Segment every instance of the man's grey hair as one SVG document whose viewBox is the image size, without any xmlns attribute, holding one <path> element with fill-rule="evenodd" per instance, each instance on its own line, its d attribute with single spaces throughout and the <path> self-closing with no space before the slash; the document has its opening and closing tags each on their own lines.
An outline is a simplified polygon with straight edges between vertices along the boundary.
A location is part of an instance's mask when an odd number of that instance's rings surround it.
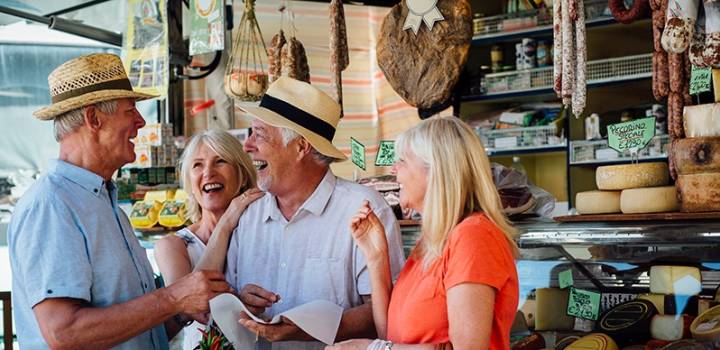
<svg viewBox="0 0 720 350">
<path fill-rule="evenodd" d="M 289 128 L 279 127 L 282 139 L 283 146 L 287 147 L 291 141 L 299 137 L 303 137 L 299 133 Z M 321 153 L 311 146 L 312 148 L 311 153 L 314 159 L 317 163 L 321 165 L 328 166 L 332 163 L 337 160 L 336 158 L 327 156 Z"/>
<path fill-rule="evenodd" d="M 88 106 L 84 106 L 64 113 L 54 118 L 54 137 L 58 142 L 84 124 L 84 111 Z M 104 114 L 114 114 L 118 108 L 118 100 L 110 100 L 108 101 L 104 101 L 93 104 L 97 108 Z"/>
</svg>

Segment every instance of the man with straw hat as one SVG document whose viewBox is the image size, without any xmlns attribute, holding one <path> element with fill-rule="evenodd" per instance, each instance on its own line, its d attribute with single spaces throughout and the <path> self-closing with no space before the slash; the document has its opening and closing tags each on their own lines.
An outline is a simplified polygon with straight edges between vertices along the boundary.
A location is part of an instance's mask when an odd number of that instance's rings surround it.
<svg viewBox="0 0 720 350">
<path fill-rule="evenodd" d="M 156 289 L 152 269 L 144 250 L 138 243 L 127 217 L 118 206 L 116 189 L 111 177 L 121 166 L 134 160 L 135 156 L 132 140 L 145 122 L 135 106 L 135 101 L 154 97 L 133 91 L 119 57 L 111 54 L 94 54 L 73 59 L 56 68 L 48 79 L 53 104 L 34 112 L 39 120 L 53 121 L 56 140 L 60 143 L 59 159 L 52 160 L 48 171 L 26 193 L 17 204 L 8 231 L 11 265 L 13 273 L 13 301 L 20 347 L 26 349 L 63 348 L 168 349 L 167 335 L 176 333 L 187 321 L 185 314 L 207 312 L 209 298 L 231 289 L 219 272 L 196 272 L 166 288 Z"/>
<path fill-rule="evenodd" d="M 271 85 L 257 107 L 247 107 L 246 111 L 255 117 L 250 137 L 245 141 L 244 148 L 250 155 L 258 172 L 258 186 L 269 194 L 252 203 L 243 214 L 230 241 L 227 256 L 226 278 L 230 284 L 240 291 L 240 298 L 254 313 L 272 316 L 305 303 L 320 299 L 330 301 L 345 308 L 335 341 L 375 332 L 371 308 L 368 303 L 371 287 L 365 259 L 352 239 L 348 223 L 364 200 L 369 200 L 387 230 L 391 270 L 395 277 L 404 261 L 399 227 L 392 210 L 377 192 L 367 187 L 338 178 L 330 171 L 329 164 L 347 159 L 332 143 L 340 115 L 340 106 L 331 97 L 307 83 L 282 76 Z M 323 349 L 324 345 L 313 338 L 288 321 L 275 325 L 263 325 L 242 317 L 241 324 L 262 337 L 258 347 L 264 349 Z M 223 251 L 227 244 L 213 235 L 200 267 L 221 270 L 224 262 L 210 262 L 213 251 Z"/>
</svg>

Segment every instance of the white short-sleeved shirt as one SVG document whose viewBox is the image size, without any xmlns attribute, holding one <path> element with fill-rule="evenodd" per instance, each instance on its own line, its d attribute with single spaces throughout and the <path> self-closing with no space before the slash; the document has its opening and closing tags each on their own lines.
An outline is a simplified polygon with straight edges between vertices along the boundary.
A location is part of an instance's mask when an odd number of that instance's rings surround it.
<svg viewBox="0 0 720 350">
<path fill-rule="evenodd" d="M 298 210 L 291 220 L 287 221 L 279 210 L 275 196 L 266 195 L 250 205 L 240 219 L 228 248 L 226 279 L 238 291 L 246 284 L 256 284 L 279 295 L 281 300 L 266 310 L 266 315 L 271 317 L 284 311 L 314 300 L 328 300 L 347 309 L 363 304 L 361 296 L 371 294 L 369 274 L 364 257 L 352 237 L 349 227 L 350 220 L 360 207 L 363 201 L 367 199 L 386 230 L 393 281 L 401 269 L 404 262 L 400 230 L 392 209 L 375 190 L 358 184 L 337 178 L 329 170 L 314 192 Z M 324 349 L 324 344 L 317 342 L 279 342 L 271 344 L 260 340 L 257 349 Z"/>
</svg>

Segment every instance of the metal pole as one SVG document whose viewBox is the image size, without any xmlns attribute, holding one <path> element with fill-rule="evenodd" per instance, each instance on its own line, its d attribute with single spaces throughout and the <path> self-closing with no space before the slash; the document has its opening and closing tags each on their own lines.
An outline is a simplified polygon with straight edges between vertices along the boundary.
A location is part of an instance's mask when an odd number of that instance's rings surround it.
<svg viewBox="0 0 720 350">
<path fill-rule="evenodd" d="M 112 0 L 94 0 L 90 1 L 73 6 L 60 10 L 46 14 L 45 16 L 48 17 L 60 15 L 67 13 L 73 12 L 79 10 L 99 4 L 107 2 Z"/>
</svg>

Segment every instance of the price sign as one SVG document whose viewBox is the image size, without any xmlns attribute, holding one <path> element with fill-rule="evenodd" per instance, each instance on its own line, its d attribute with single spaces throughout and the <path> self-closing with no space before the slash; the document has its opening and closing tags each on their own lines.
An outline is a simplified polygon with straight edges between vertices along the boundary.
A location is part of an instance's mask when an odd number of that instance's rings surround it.
<svg viewBox="0 0 720 350">
<path fill-rule="evenodd" d="M 365 159 L 365 146 L 361 143 L 355 139 L 351 137 L 351 159 L 353 163 L 363 170 L 366 170 Z"/>
<path fill-rule="evenodd" d="M 592 320 L 597 320 L 599 314 L 601 294 L 594 292 L 571 288 L 570 291 L 567 308 L 567 315 Z"/>
<path fill-rule="evenodd" d="M 627 150 L 638 150 L 644 148 L 655 135 L 655 117 L 649 117 L 621 123 L 613 124 L 607 126 L 609 147 L 621 153 Z"/>
<path fill-rule="evenodd" d="M 697 94 L 711 90 L 711 67 L 697 67 L 693 65 L 691 71 L 691 76 L 689 90 L 689 94 Z"/>
<path fill-rule="evenodd" d="M 568 287 L 572 287 L 574 283 L 573 278 L 572 271 L 570 268 L 559 273 L 559 286 L 562 290 Z"/>
<path fill-rule="evenodd" d="M 394 145 L 394 141 L 381 141 L 379 147 L 377 155 L 375 161 L 375 166 L 391 166 L 394 164 L 395 156 Z"/>
</svg>

